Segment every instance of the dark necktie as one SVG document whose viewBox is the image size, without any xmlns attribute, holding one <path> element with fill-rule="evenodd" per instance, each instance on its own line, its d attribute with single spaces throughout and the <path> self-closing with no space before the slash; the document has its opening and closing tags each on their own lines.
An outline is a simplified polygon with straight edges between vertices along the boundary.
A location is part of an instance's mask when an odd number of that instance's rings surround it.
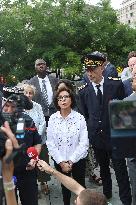
<svg viewBox="0 0 136 205">
<path fill-rule="evenodd" d="M 42 93 L 45 105 L 45 107 L 46 105 L 48 109 L 49 107 L 49 105 L 47 91 L 45 81 L 46 80 L 42 80 Z"/>
<path fill-rule="evenodd" d="M 97 98 L 100 106 L 101 104 L 102 106 L 102 93 L 100 89 L 100 85 L 101 86 L 99 83 L 97 86 L 96 84 L 97 92 Z"/>
</svg>

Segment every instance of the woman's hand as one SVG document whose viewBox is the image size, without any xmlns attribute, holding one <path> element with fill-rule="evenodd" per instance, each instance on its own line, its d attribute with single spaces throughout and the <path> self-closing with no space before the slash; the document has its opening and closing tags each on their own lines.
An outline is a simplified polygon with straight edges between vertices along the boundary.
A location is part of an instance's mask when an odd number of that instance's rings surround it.
<svg viewBox="0 0 136 205">
<path fill-rule="evenodd" d="M 19 148 L 19 145 L 17 140 L 15 136 L 11 130 L 8 122 L 6 121 L 5 121 L 3 126 L 1 126 L 1 130 L 5 133 L 7 138 L 11 139 L 12 143 L 14 148 Z"/>
<path fill-rule="evenodd" d="M 26 165 L 26 170 L 33 170 L 35 168 L 37 161 L 38 160 L 31 159 L 27 166 Z"/>
<path fill-rule="evenodd" d="M 48 165 L 45 161 L 41 160 L 38 160 L 37 166 L 41 171 L 45 171 L 46 173 L 51 174 L 52 173 L 54 169 Z"/>
<path fill-rule="evenodd" d="M 63 172 L 66 173 L 70 172 L 72 169 L 71 164 L 70 166 L 69 162 L 66 162 L 64 161 L 59 164 L 60 165 Z"/>
</svg>

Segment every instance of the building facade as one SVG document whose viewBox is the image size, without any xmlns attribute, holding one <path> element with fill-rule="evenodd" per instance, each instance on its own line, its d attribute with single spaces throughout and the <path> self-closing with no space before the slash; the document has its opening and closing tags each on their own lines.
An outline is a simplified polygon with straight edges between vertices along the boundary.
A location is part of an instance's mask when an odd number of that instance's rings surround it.
<svg viewBox="0 0 136 205">
<path fill-rule="evenodd" d="M 125 0 L 121 3 L 121 7 L 118 11 L 119 21 L 124 24 L 128 24 L 131 27 L 136 28 L 136 0 Z"/>
</svg>

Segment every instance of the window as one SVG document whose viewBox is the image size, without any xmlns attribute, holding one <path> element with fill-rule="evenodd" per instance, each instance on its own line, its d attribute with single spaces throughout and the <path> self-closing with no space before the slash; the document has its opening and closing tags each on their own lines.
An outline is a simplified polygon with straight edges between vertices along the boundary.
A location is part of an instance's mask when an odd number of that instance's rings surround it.
<svg viewBox="0 0 136 205">
<path fill-rule="evenodd" d="M 133 13 L 130 13 L 130 17 L 133 17 Z"/>
<path fill-rule="evenodd" d="M 128 20 L 128 24 L 132 23 L 130 22 L 132 21 Z"/>
<path fill-rule="evenodd" d="M 132 4 L 130 7 L 130 10 L 134 9 L 133 8 Z"/>
</svg>

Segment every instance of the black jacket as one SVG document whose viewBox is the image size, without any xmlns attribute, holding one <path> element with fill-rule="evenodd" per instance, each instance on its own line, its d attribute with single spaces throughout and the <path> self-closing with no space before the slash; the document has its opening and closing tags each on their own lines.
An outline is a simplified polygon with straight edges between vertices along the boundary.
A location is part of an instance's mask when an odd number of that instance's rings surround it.
<svg viewBox="0 0 136 205">
<path fill-rule="evenodd" d="M 88 127 L 89 137 L 91 143 L 98 148 L 103 149 L 111 149 L 110 136 L 110 125 L 108 109 L 108 105 L 110 100 L 117 99 L 123 99 L 125 96 L 124 87 L 122 82 L 118 80 L 109 79 L 105 79 L 104 81 L 103 88 L 103 103 L 101 109 L 100 108 L 98 104 L 96 95 L 93 87 L 91 82 L 88 86 L 86 83 L 86 86 L 81 86 L 83 87 L 79 92 L 79 98 L 80 106 L 82 113 L 84 116 L 87 122 Z"/>
</svg>

